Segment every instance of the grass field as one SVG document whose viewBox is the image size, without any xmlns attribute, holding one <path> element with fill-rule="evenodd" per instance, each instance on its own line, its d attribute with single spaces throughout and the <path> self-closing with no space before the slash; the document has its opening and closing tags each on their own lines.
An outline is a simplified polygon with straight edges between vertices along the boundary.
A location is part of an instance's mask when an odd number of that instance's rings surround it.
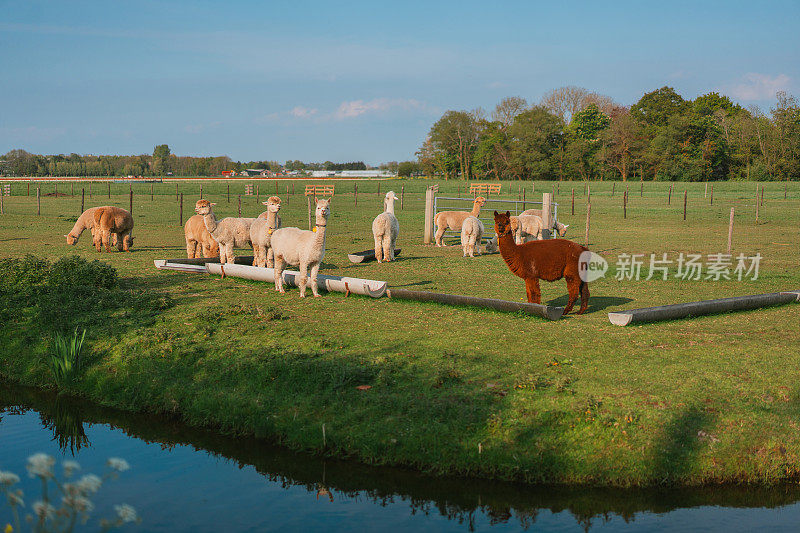
<svg viewBox="0 0 800 533">
<path fill-rule="evenodd" d="M 800 464 L 800 389 L 796 377 L 800 355 L 800 305 L 623 328 L 610 325 L 607 311 L 800 288 L 800 183 L 775 183 L 767 183 L 757 225 L 755 221 L 755 183 L 716 183 L 713 207 L 704 196 L 704 183 L 675 184 L 671 205 L 667 205 L 668 183 L 631 184 L 626 220 L 622 220 L 622 183 L 592 183 L 590 248 L 612 264 L 608 277 L 592 283 L 589 313 L 552 322 L 521 315 L 333 293 L 300 301 L 296 288 L 281 296 L 268 284 L 154 270 L 152 259 L 186 256 L 173 183 L 151 184 L 134 184 L 135 243 L 132 253 L 97 254 L 87 232 L 73 248 L 63 239 L 80 211 L 81 197 L 42 197 L 40 217 L 24 183 L 14 183 L 0 219 L 0 257 L 38 256 L 53 259 L 72 254 L 108 262 L 120 273 L 121 298 L 93 308 L 63 309 L 58 328 L 85 327 L 93 364 L 74 390 L 98 402 L 138 411 L 173 413 L 192 424 L 214 426 L 227 433 L 264 435 L 292 447 L 433 471 L 540 482 L 633 485 L 722 482 L 770 483 L 799 477 Z M 358 206 L 354 206 L 353 182 L 339 182 L 331 207 L 324 273 L 388 281 L 391 286 L 521 301 L 525 296 L 524 283 L 510 273 L 498 254 L 462 259 L 461 248 L 422 245 L 424 189 L 431 181 L 358 181 Z M 619 254 L 644 254 L 643 279 L 647 274 L 651 252 L 676 261 L 679 253 L 725 253 L 730 207 L 736 208 L 733 254 L 762 255 L 758 280 L 675 280 L 676 264 L 672 263 L 670 280 L 615 280 L 613 270 Z M 54 324 L 34 323 L 23 313 L 5 323 L 0 334 L 0 373 L 19 382 L 43 386 L 52 383 L 43 359 Z M 372 247 L 371 222 L 382 206 L 382 191 L 405 189 L 403 210 L 397 206 L 402 254 L 396 263 L 351 265 L 345 254 Z M 558 184 L 559 221 L 572 225 L 566 237 L 583 243 L 586 209 L 584 183 Z M 203 183 L 203 196 L 217 202 L 217 216 L 235 216 L 244 183 L 259 183 L 261 201 L 275 192 L 274 181 L 236 181 L 227 202 L 225 182 Z M 287 181 L 279 184 L 284 225 L 307 226 L 306 203 L 298 180 L 295 195 L 286 195 Z M 128 208 L 128 184 L 114 184 L 110 201 L 105 184 L 95 184 L 85 207 L 110 204 Z M 543 303 L 565 304 L 566 283 L 542 283 Z M 199 182 L 182 182 L 185 221 L 199 196 Z M 253 196 L 242 196 L 242 216 L 256 216 L 263 209 Z M 463 182 L 440 182 L 440 196 L 456 196 Z M 504 183 L 505 197 L 517 199 L 519 183 Z M 536 182 L 536 196 L 552 190 L 553 182 Z M 688 190 L 687 221 L 683 220 L 683 190 Z M 571 215 L 571 189 L 575 188 L 575 216 Z M 530 200 L 532 183 L 524 182 Z M 41 192 L 54 192 L 51 182 Z"/>
</svg>

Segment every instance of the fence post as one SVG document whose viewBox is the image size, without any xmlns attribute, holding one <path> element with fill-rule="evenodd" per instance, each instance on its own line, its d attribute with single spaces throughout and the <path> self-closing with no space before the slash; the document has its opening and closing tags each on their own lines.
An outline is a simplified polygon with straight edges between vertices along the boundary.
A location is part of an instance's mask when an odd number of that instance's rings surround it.
<svg viewBox="0 0 800 533">
<path fill-rule="evenodd" d="M 179 200 L 178 185 L 177 181 L 175 185 L 176 191 L 176 202 L 180 201 Z"/>
<path fill-rule="evenodd" d="M 182 192 L 179 196 L 179 221 L 178 219 L 179 224 L 177 225 L 182 226 L 183 224 L 182 216 L 183 214 L 183 194 Z"/>
<path fill-rule="evenodd" d="M 549 239 L 551 236 L 552 222 L 551 209 L 552 201 L 552 197 L 551 193 L 543 193 L 542 210 L 542 220 L 544 228 L 542 230 L 542 239 Z"/>
<path fill-rule="evenodd" d="M 38 187 L 36 188 L 37 204 L 37 215 L 40 215 L 40 188 Z"/>
<path fill-rule="evenodd" d="M 732 249 L 733 226 L 734 218 L 734 207 L 731 207 L 730 214 L 729 226 L 728 237 L 728 242 L 727 253 L 730 254 Z M 713 195 L 713 188 L 712 193 Z"/>
<path fill-rule="evenodd" d="M 643 197 L 643 180 L 640 185 L 640 197 Z"/>
<path fill-rule="evenodd" d="M 523 207 L 523 211 L 525 211 L 526 204 L 526 200 L 525 196 L 526 192 L 524 188 L 522 188 L 522 195 Z"/>
<path fill-rule="evenodd" d="M 571 215 L 574 215 L 575 213 L 575 193 L 574 188 L 573 186 L 571 195 L 572 197 L 572 202 Z"/>
<path fill-rule="evenodd" d="M 154 199 L 154 184 L 151 183 L 151 203 Z"/>
<path fill-rule="evenodd" d="M 626 189 L 623 196 L 623 218 L 626 219 L 627 217 L 627 206 L 628 190 Z"/>
<path fill-rule="evenodd" d="M 241 217 L 241 195 L 238 195 L 238 216 Z"/>
<path fill-rule="evenodd" d="M 81 193 L 82 191 L 81 200 L 81 215 L 84 211 L 85 201 L 85 191 L 82 187 Z"/>
<path fill-rule="evenodd" d="M 309 230 L 312 230 L 313 226 L 312 227 L 313 220 L 314 208 L 312 205 L 312 199 L 311 195 L 308 195 L 307 198 L 308 216 L 308 220 Z"/>
<path fill-rule="evenodd" d="M 425 244 L 429 244 L 433 242 L 434 208 L 434 192 L 433 188 L 429 186 L 426 190 L 424 220 L 424 232 L 423 241 Z"/>
<path fill-rule="evenodd" d="M 615 182 L 612 182 L 612 187 L 611 196 L 613 199 L 615 192 Z"/>
<path fill-rule="evenodd" d="M 279 193 L 278 188 L 278 181 L 276 178 L 275 183 L 275 191 L 276 197 Z"/>
<path fill-rule="evenodd" d="M 708 194 L 708 181 L 705 182 L 705 187 L 704 198 L 707 198 Z"/>
<path fill-rule="evenodd" d="M 684 199 L 683 215 L 683 219 L 684 221 L 686 220 L 687 202 L 688 194 L 688 190 L 685 190 Z"/>
<path fill-rule="evenodd" d="M 357 200 L 358 194 L 357 183 L 355 183 L 354 186 L 354 206 L 357 206 Z"/>
<path fill-rule="evenodd" d="M 132 215 L 133 213 L 133 194 L 132 187 L 131 190 L 129 192 L 129 210 Z"/>
<path fill-rule="evenodd" d="M 763 207 L 764 197 L 764 192 L 765 186 L 762 186 L 761 189 L 760 205 Z"/>
<path fill-rule="evenodd" d="M 587 203 L 590 203 L 591 193 L 590 185 L 587 182 Z"/>
<path fill-rule="evenodd" d="M 585 230 L 585 246 L 589 246 L 589 240 L 590 220 L 591 204 L 587 203 L 586 223 Z"/>
<path fill-rule="evenodd" d="M 259 186 L 260 185 L 256 184 L 256 205 L 258 205 L 260 198 Z"/>
<path fill-rule="evenodd" d="M 230 184 L 227 184 L 227 203 L 230 203 Z"/>
<path fill-rule="evenodd" d="M 756 196 L 755 198 L 756 202 L 755 223 L 758 224 L 759 218 L 759 186 L 757 183 Z"/>
<path fill-rule="evenodd" d="M 200 199 L 203 199 L 203 187 L 201 183 L 200 187 L 199 194 Z"/>
<path fill-rule="evenodd" d="M 710 199 L 710 205 L 713 205 L 713 199 L 714 189 L 713 184 L 711 184 Z"/>
<path fill-rule="evenodd" d="M 90 180 L 88 188 L 89 190 L 89 197 L 91 200 L 92 196 L 92 183 Z"/>
<path fill-rule="evenodd" d="M 0 215 L 4 215 L 4 194 L 2 190 L 0 190 Z"/>
<path fill-rule="evenodd" d="M 405 185 L 401 186 L 401 210 L 405 209 L 404 208 L 404 186 Z"/>
<path fill-rule="evenodd" d="M 668 205 L 671 205 L 671 198 L 672 190 L 672 186 L 671 184 L 669 188 L 668 199 Z"/>
<path fill-rule="evenodd" d="M 74 197 L 74 182 L 70 182 L 70 190 L 71 188 L 70 196 L 73 197 Z"/>
<path fill-rule="evenodd" d="M 30 182 L 28 182 L 27 185 L 27 194 L 25 195 L 30 196 Z"/>
<path fill-rule="evenodd" d="M 380 195 L 381 191 L 381 183 L 382 182 L 378 181 L 377 188 L 377 194 Z"/>
</svg>

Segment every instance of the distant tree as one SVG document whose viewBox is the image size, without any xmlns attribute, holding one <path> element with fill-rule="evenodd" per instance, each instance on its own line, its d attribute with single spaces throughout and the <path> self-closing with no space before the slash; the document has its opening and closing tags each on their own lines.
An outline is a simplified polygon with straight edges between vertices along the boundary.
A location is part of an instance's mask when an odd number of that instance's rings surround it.
<svg viewBox="0 0 800 533">
<path fill-rule="evenodd" d="M 574 86 L 565 86 L 553 90 L 545 94 L 540 103 L 551 113 L 561 118 L 565 123 L 569 123 L 574 115 L 582 109 L 584 99 L 590 94 L 586 89 Z"/>
<path fill-rule="evenodd" d="M 640 126 L 632 117 L 628 108 L 620 106 L 612 110 L 610 116 L 611 121 L 610 126 L 601 133 L 604 148 L 603 153 L 604 162 L 617 171 L 623 181 L 626 181 L 636 160 L 636 155 L 641 152 L 643 137 Z"/>
<path fill-rule="evenodd" d="M 647 126 L 657 128 L 666 126 L 670 117 L 681 114 L 688 110 L 690 104 L 683 99 L 672 87 L 663 87 L 662 88 L 645 94 L 640 100 L 631 107 L 631 114 L 638 120 Z"/>
<path fill-rule="evenodd" d="M 500 123 L 507 127 L 512 124 L 516 116 L 525 111 L 528 107 L 527 101 L 521 97 L 505 97 L 496 106 L 492 114 L 492 120 Z"/>
<path fill-rule="evenodd" d="M 399 163 L 397 171 L 399 176 L 404 177 L 408 177 L 415 173 L 419 172 L 420 168 L 420 163 L 413 161 L 405 161 Z"/>
<path fill-rule="evenodd" d="M 156 175 L 163 175 L 170 171 L 169 163 L 170 149 L 166 143 L 155 147 L 153 153 L 153 173 Z"/>
<path fill-rule="evenodd" d="M 517 116 L 509 131 L 509 145 L 510 153 L 509 160 L 511 167 L 519 169 L 519 175 L 527 179 L 551 179 L 556 170 L 556 161 L 555 156 L 562 141 L 564 125 L 563 120 L 550 112 L 543 106 L 534 106 L 529 110 Z"/>
</svg>

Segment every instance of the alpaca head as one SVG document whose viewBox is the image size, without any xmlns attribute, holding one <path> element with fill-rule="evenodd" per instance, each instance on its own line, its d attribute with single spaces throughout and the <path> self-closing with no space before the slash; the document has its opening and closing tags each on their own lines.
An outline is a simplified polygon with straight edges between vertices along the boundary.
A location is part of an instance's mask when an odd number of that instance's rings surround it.
<svg viewBox="0 0 800 533">
<path fill-rule="evenodd" d="M 329 207 L 330 199 L 317 199 L 316 202 L 316 208 L 315 212 L 317 219 L 327 219 L 329 215 L 330 211 Z"/>
<path fill-rule="evenodd" d="M 209 201 L 205 199 L 201 199 L 196 202 L 195 211 L 198 214 L 202 215 L 206 215 L 212 212 L 212 207 L 216 204 Z"/>
<path fill-rule="evenodd" d="M 494 219 L 495 231 L 497 235 L 501 237 L 507 235 L 514 233 L 511 227 L 510 212 L 500 213 L 494 210 Z"/>
<path fill-rule="evenodd" d="M 475 197 L 474 203 L 482 207 L 486 202 L 487 201 L 485 197 L 480 196 L 476 198 Z"/>
<path fill-rule="evenodd" d="M 557 232 L 560 237 L 564 237 L 566 235 L 568 226 L 570 225 L 560 224 L 562 223 L 556 223 L 555 228 Z"/>
<path fill-rule="evenodd" d="M 493 253 L 497 251 L 498 250 L 498 246 L 497 235 L 496 235 L 485 245 L 485 249 L 486 253 Z"/>
<path fill-rule="evenodd" d="M 65 235 L 67 244 L 69 245 L 73 245 L 77 244 L 78 240 L 78 237 L 73 235 L 71 233 Z"/>
<path fill-rule="evenodd" d="M 133 246 L 134 237 L 129 234 L 124 236 L 123 242 L 126 247 L 129 248 Z"/>
<path fill-rule="evenodd" d="M 267 206 L 267 210 L 270 212 L 276 213 L 280 210 L 281 206 L 281 201 L 279 197 L 275 196 L 272 196 L 268 198 L 268 200 L 261 203 Z"/>
</svg>

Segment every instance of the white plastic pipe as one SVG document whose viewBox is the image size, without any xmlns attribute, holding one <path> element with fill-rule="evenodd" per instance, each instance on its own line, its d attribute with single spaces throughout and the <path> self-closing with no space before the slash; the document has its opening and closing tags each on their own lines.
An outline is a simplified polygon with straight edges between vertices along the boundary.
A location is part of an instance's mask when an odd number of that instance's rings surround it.
<svg viewBox="0 0 800 533">
<path fill-rule="evenodd" d="M 320 289 L 344 293 L 348 292 L 356 294 L 379 298 L 385 295 L 387 287 L 387 281 L 380 281 L 318 274 L 317 284 Z M 208 273 L 220 275 L 224 272 L 225 276 L 230 276 L 253 280 L 270 282 L 274 283 L 275 277 L 274 269 L 235 264 L 207 263 L 205 267 Z M 282 275 L 284 284 L 290 286 L 298 286 L 300 272 L 283 270 Z"/>
</svg>

